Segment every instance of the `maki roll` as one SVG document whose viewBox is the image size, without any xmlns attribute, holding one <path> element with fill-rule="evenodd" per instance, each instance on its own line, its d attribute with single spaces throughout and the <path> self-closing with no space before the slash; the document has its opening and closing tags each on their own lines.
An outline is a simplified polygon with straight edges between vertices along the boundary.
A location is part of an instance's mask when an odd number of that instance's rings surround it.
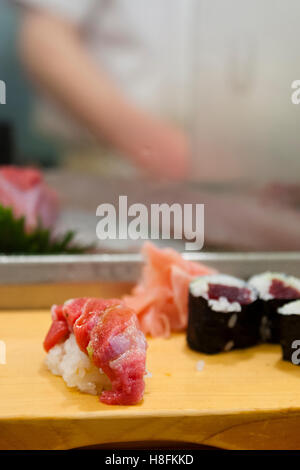
<svg viewBox="0 0 300 470">
<path fill-rule="evenodd" d="M 227 275 L 218 274 L 216 275 L 202 276 L 191 282 L 189 293 L 189 314 L 187 338 L 188 343 L 191 348 L 207 354 L 213 354 L 234 349 L 245 348 L 257 344 L 260 338 L 259 327 L 260 329 L 261 315 L 259 309 L 257 309 L 257 292 L 243 280 Z"/>
<path fill-rule="evenodd" d="M 278 309 L 278 313 L 280 329 L 280 342 L 282 350 L 282 356 L 283 360 L 289 361 L 296 365 L 300 365 L 300 300 L 287 303 Z"/>
<path fill-rule="evenodd" d="M 262 311 L 261 336 L 262 340 L 271 343 L 279 343 L 280 337 L 279 332 L 280 324 L 279 326 L 278 308 L 282 306 L 288 302 L 300 299 L 300 281 L 298 278 L 280 273 L 265 272 L 261 274 L 253 276 L 248 283 L 258 291 Z"/>
<path fill-rule="evenodd" d="M 53 374 L 62 376 L 69 387 L 76 387 L 82 392 L 100 395 L 100 401 L 106 404 L 117 405 L 132 405 L 141 401 L 144 393 L 144 383 L 146 355 L 146 340 L 138 324 L 138 320 L 134 311 L 125 305 L 122 301 L 115 299 L 79 298 L 70 300 L 59 306 L 55 304 L 52 308 L 52 324 L 44 341 L 44 348 L 47 352 L 46 365 Z"/>
</svg>

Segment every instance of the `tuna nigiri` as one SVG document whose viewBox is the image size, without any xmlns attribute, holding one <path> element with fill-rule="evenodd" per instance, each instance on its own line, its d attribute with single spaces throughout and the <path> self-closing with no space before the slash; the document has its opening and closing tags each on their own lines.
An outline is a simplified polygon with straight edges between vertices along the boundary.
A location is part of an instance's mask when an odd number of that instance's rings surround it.
<svg viewBox="0 0 300 470">
<path fill-rule="evenodd" d="M 147 345 L 144 335 L 140 329 L 135 312 L 121 301 L 116 299 L 79 298 L 67 301 L 63 306 L 52 306 L 52 324 L 44 342 L 44 348 L 47 353 L 46 363 L 49 369 L 55 374 L 63 377 L 68 386 L 77 388 L 84 392 L 94 394 L 101 393 L 100 401 L 107 404 L 126 405 L 133 405 L 141 401 L 144 391 L 144 381 Z"/>
</svg>

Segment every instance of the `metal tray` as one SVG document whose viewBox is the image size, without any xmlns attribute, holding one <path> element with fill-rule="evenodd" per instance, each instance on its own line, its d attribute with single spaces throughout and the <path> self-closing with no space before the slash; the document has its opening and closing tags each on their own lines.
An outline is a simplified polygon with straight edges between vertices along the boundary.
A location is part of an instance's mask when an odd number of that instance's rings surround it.
<svg viewBox="0 0 300 470">
<path fill-rule="evenodd" d="M 129 292 L 133 284 L 139 277 L 143 263 L 142 256 L 138 254 L 97 254 L 99 255 L 37 256 L 0 256 L 0 309 L 35 309 L 48 308 L 54 303 L 61 303 L 66 299 L 80 296 L 119 297 Z M 230 274 L 246 279 L 252 275 L 266 270 L 284 272 L 295 275 L 300 277 L 300 252 L 278 253 L 206 253 L 183 253 L 185 259 L 202 262 L 207 264 L 222 272 Z"/>
<path fill-rule="evenodd" d="M 57 283 L 62 282 L 134 282 L 138 279 L 143 261 L 140 254 L 99 254 L 97 255 L 71 255 L 49 256 L 0 256 L 0 285 L 33 284 Z M 293 275 L 300 275 L 300 252 L 236 253 L 206 253 L 183 253 L 184 259 L 205 263 L 222 272 L 245 278 L 257 273 L 269 270 L 273 271 L 286 272 Z"/>
</svg>

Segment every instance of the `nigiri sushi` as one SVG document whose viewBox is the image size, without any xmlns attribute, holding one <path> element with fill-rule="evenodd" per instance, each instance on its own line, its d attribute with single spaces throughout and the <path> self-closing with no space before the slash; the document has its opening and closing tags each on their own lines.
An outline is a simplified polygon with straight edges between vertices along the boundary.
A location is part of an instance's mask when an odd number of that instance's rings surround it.
<svg viewBox="0 0 300 470">
<path fill-rule="evenodd" d="M 147 345 L 145 337 L 139 326 L 135 312 L 121 301 L 116 299 L 79 298 L 70 300 L 61 305 L 54 305 L 51 312 L 52 316 L 52 324 L 44 341 L 44 348 L 47 352 L 46 365 L 53 374 L 62 376 L 68 386 L 75 387 L 84 392 L 94 394 L 100 394 L 100 401 L 107 404 L 124 405 L 134 405 L 142 400 L 144 391 L 144 377 L 146 373 L 146 351 Z"/>
</svg>

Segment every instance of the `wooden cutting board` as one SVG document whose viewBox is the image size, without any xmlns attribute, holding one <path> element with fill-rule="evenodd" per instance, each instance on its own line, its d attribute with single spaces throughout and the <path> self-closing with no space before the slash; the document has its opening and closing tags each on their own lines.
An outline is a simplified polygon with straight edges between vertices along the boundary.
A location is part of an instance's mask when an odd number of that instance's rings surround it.
<svg viewBox="0 0 300 470">
<path fill-rule="evenodd" d="M 300 449 L 300 368 L 282 361 L 280 347 L 272 345 L 263 345 L 244 351 L 235 351 L 213 356 L 198 354 L 187 348 L 184 334 L 173 335 L 171 339 L 149 339 L 147 366 L 153 377 L 146 378 L 146 389 L 143 402 L 139 406 L 127 407 L 101 405 L 97 397 L 83 394 L 66 386 L 62 378 L 54 376 L 48 371 L 43 363 L 45 356 L 42 347 L 42 341 L 50 323 L 49 311 L 1 311 L 0 316 L 0 340 L 6 343 L 6 364 L 0 365 L 0 449 L 66 449 L 91 445 L 143 441 L 176 441 L 214 446 L 229 449 Z M 203 371 L 197 371 L 197 363 L 201 360 L 205 361 Z"/>
</svg>

